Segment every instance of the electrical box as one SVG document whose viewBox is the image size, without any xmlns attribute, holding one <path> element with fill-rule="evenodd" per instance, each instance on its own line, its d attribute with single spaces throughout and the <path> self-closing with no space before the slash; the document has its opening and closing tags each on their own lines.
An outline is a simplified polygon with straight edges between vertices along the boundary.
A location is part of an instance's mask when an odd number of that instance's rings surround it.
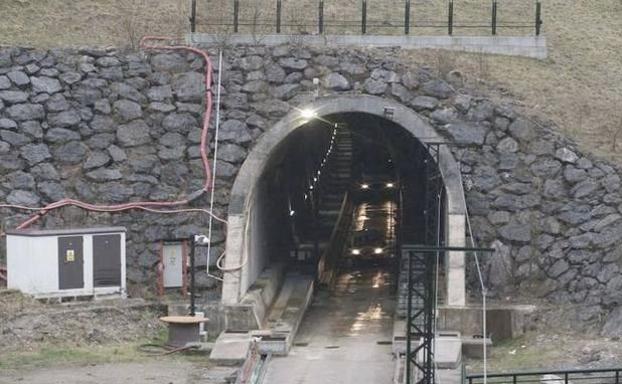
<svg viewBox="0 0 622 384">
<path fill-rule="evenodd" d="M 70 229 L 60 230 L 29 230 L 7 231 L 7 288 L 17 289 L 24 293 L 39 297 L 91 296 L 119 294 L 124 297 L 126 293 L 126 274 L 125 227 L 108 227 L 106 228 Z"/>
<path fill-rule="evenodd" d="M 165 243 L 162 248 L 163 276 L 163 282 L 164 288 L 179 288 L 184 286 L 185 274 L 184 268 L 186 263 L 185 250 L 185 243 L 177 242 L 179 243 Z"/>
</svg>

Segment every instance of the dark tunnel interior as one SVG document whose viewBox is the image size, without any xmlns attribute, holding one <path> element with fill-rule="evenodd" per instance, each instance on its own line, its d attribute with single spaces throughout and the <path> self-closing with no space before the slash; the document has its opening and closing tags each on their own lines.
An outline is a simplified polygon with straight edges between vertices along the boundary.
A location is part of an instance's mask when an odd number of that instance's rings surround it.
<svg viewBox="0 0 622 384">
<path fill-rule="evenodd" d="M 253 257 L 255 275 L 271 263 L 285 263 L 293 267 L 315 269 L 324 253 L 331 252 L 330 241 L 339 218 L 350 216 L 349 231 L 355 235 L 337 240 L 344 243 L 337 258 L 356 260 L 365 256 L 365 247 L 371 247 L 370 253 L 395 259 L 397 241 L 406 244 L 424 244 L 432 242 L 426 235 L 426 209 L 437 212 L 437 221 L 433 224 L 442 229 L 444 204 L 441 192 L 430 201 L 430 193 L 426 191 L 426 180 L 430 167 L 436 165 L 425 146 L 402 127 L 385 118 L 361 113 L 344 113 L 314 118 L 292 132 L 273 153 L 255 191 L 255 207 L 249 221 L 253 227 L 250 246 L 261 257 Z M 437 233 L 439 243 L 443 243 L 444 230 Z M 346 192 L 348 196 L 349 205 L 343 205 Z"/>
</svg>

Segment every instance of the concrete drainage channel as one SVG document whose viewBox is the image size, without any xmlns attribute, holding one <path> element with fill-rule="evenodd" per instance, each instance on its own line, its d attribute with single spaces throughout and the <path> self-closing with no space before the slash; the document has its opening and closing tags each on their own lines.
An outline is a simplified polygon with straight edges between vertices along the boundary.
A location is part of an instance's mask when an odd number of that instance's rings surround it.
<svg viewBox="0 0 622 384">
<path fill-rule="evenodd" d="M 242 366 L 236 380 L 236 384 L 259 384 L 263 382 L 272 354 L 268 353 L 268 354 L 261 353 L 258 346 L 259 342 L 254 340 L 251 345 L 248 357 Z"/>
<path fill-rule="evenodd" d="M 217 339 L 209 359 L 219 365 L 228 366 L 240 366 L 235 383 L 246 384 L 261 383 L 265 375 L 267 367 L 273 356 L 286 356 L 291 348 L 298 329 L 313 295 L 314 285 L 313 278 L 309 275 L 293 273 L 287 273 L 283 283 L 274 301 L 263 320 L 263 328 L 256 330 L 230 330 L 222 332 Z"/>
</svg>

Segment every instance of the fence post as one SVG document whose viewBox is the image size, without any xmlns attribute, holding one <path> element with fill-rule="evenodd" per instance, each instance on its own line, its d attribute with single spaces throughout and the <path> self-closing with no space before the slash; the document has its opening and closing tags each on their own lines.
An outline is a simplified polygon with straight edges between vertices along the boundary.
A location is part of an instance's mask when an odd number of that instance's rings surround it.
<svg viewBox="0 0 622 384">
<path fill-rule="evenodd" d="M 367 4 L 366 0 L 362 0 L 362 5 L 361 28 L 361 32 L 363 35 L 366 34 L 366 30 L 367 12 Z"/>
<path fill-rule="evenodd" d="M 324 30 L 324 2 L 325 1 L 321 0 L 319 1 L 318 10 L 318 30 L 319 34 L 323 34 Z"/>
<path fill-rule="evenodd" d="M 410 20 L 410 12 L 411 4 L 410 0 L 406 0 L 405 3 L 404 25 L 404 32 L 407 36 L 409 34 Z"/>
<path fill-rule="evenodd" d="M 234 16 L 234 32 L 237 33 L 238 33 L 239 25 L 239 0 L 234 0 L 234 10 L 233 8 Z"/>
<path fill-rule="evenodd" d="M 536 36 L 539 36 L 541 32 L 542 19 L 541 18 L 541 2 L 539 1 L 537 1 L 536 6 L 536 19 L 535 23 L 536 31 Z"/>
<path fill-rule="evenodd" d="M 454 6 L 453 1 L 449 1 L 448 7 L 449 5 L 448 16 L 448 33 L 450 36 L 453 35 L 453 10 Z"/>
<path fill-rule="evenodd" d="M 619 377 L 620 371 L 618 370 L 616 370 L 615 375 L 615 384 L 619 384 Z"/>
<path fill-rule="evenodd" d="M 498 4 L 496 0 L 494 0 L 492 4 L 492 35 L 496 35 L 497 29 L 497 4 Z"/>
<path fill-rule="evenodd" d="M 282 4 L 282 0 L 277 0 L 276 7 L 276 33 L 280 33 L 281 31 L 281 20 Z"/>
<path fill-rule="evenodd" d="M 191 5 L 191 15 L 189 19 L 190 23 L 190 29 L 192 33 L 196 32 L 196 9 L 197 3 L 196 5 L 196 0 L 192 0 Z"/>
<path fill-rule="evenodd" d="M 564 375 L 564 382 L 565 384 L 569 384 L 569 376 L 568 372 L 565 372 Z"/>
</svg>

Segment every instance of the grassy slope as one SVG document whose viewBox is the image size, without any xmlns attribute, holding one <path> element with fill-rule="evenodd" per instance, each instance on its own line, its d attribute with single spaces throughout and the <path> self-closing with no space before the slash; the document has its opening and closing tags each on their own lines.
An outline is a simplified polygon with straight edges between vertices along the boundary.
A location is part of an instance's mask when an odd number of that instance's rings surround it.
<svg viewBox="0 0 622 384">
<path fill-rule="evenodd" d="M 622 161 L 622 157 L 613 147 L 613 135 L 622 125 L 622 80 L 621 61 L 622 0 L 543 0 L 544 18 L 544 30 L 550 46 L 550 59 L 541 62 L 522 58 L 500 57 L 485 58 L 485 73 L 481 70 L 482 59 L 472 55 L 459 55 L 454 64 L 468 74 L 482 75 L 489 83 L 500 87 L 520 100 L 530 112 L 550 118 L 588 150 Z M 88 45 L 131 45 L 143 33 L 182 34 L 187 27 L 186 16 L 188 0 L 1 0 L 0 6 L 0 44 L 27 45 L 42 47 Z M 399 20 L 401 16 L 401 0 L 368 1 L 369 20 Z M 456 22 L 474 17 L 486 21 L 490 2 L 486 0 L 456 0 Z M 353 20 L 358 19 L 357 0 L 326 1 L 326 18 Z M 414 1 L 417 12 L 413 17 L 414 22 L 423 19 L 445 19 L 445 0 Z M 283 0 L 283 15 L 291 20 L 315 15 L 315 0 Z M 199 18 L 230 17 L 231 0 L 200 0 Z M 531 20 L 533 13 L 533 1 L 500 0 L 501 18 L 508 18 L 510 8 L 523 19 Z M 273 0 L 243 0 L 242 5 L 261 1 L 259 19 L 273 18 Z M 417 61 L 437 66 L 434 54 L 416 52 L 403 54 Z M 456 34 L 485 32 L 456 29 Z M 252 13 L 246 8 L 243 17 L 252 18 Z M 502 29 L 501 34 L 511 33 Z"/>
</svg>

